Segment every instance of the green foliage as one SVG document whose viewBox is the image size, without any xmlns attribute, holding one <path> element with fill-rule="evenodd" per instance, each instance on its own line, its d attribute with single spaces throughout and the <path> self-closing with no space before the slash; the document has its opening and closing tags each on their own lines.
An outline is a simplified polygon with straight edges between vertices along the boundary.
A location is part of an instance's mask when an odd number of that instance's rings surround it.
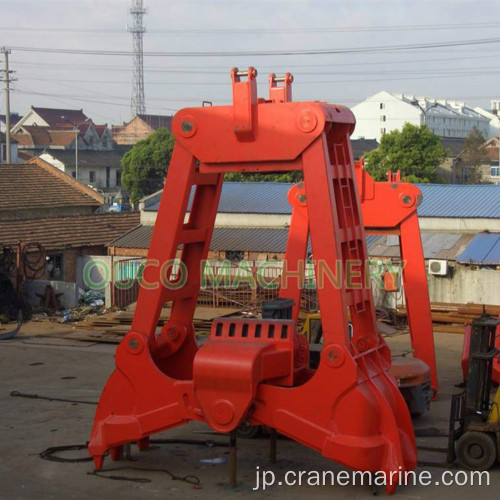
<svg viewBox="0 0 500 500">
<path fill-rule="evenodd" d="M 287 183 L 285 182 L 293 183 L 298 182 L 302 180 L 302 172 L 292 171 L 293 172 L 288 172 L 265 174 L 252 174 L 230 173 L 226 174 L 224 179 L 225 181 L 240 182 L 280 182 Z"/>
<path fill-rule="evenodd" d="M 174 136 L 165 128 L 160 128 L 153 133 L 150 137 L 140 141 L 129 151 L 122 157 L 122 183 L 129 196 L 132 203 L 136 203 L 143 197 L 162 189 L 170 161 L 175 142 Z"/>
<path fill-rule="evenodd" d="M 382 136 L 379 147 L 365 155 L 365 165 L 368 172 L 373 176 L 376 181 L 382 181 L 387 180 L 387 172 L 400 170 L 402 177 L 406 177 L 409 182 L 439 182 L 437 175 L 437 167 L 447 156 L 449 151 L 442 146 L 441 139 L 432 132 L 426 125 L 418 126 L 406 123 L 401 131 L 395 130 Z"/>
<path fill-rule="evenodd" d="M 473 167 L 469 171 L 468 183 L 479 183 L 483 180 L 479 166 L 489 164 L 490 160 L 489 156 L 484 146 L 485 139 L 481 131 L 474 126 L 464 141 L 464 148 L 461 157 L 464 164 L 469 167 Z"/>
</svg>

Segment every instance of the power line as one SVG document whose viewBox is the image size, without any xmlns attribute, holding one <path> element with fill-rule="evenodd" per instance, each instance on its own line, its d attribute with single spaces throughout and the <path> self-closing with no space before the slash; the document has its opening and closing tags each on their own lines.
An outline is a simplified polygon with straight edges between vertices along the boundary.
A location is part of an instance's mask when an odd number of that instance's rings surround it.
<svg viewBox="0 0 500 500">
<path fill-rule="evenodd" d="M 38 92 L 34 90 L 28 89 L 24 87 L 19 87 L 19 90 L 16 90 L 17 93 L 27 95 L 34 95 L 53 98 L 67 101 L 86 102 L 96 104 L 105 104 L 111 106 L 129 107 L 129 104 L 124 104 L 113 102 L 105 101 L 101 101 L 93 99 L 88 99 L 83 97 L 62 95 L 58 94 L 51 94 L 44 92 Z M 151 109 L 170 111 L 176 112 L 179 108 L 167 108 L 163 107 L 152 107 Z M 201 99 L 196 99 L 196 102 L 201 102 Z M 128 100 L 128 98 L 123 98 L 124 100 Z M 173 101 L 175 99 L 170 99 Z"/>
<path fill-rule="evenodd" d="M 397 71 L 397 75 L 403 75 L 414 76 L 420 79 L 447 77 L 479 76 L 498 75 L 500 70 L 489 67 L 477 67 L 461 68 L 446 70 L 426 70 L 404 71 Z M 337 76 L 390 76 L 389 71 L 361 72 L 308 72 L 294 71 L 293 76 L 314 76 L 318 77 L 334 75 Z M 64 79 L 51 79 L 26 76 L 25 80 L 49 82 L 58 83 L 62 82 L 69 83 L 79 83 L 108 84 L 119 85 L 128 84 L 128 82 L 123 80 L 100 80 Z M 158 81 L 148 82 L 148 85 L 171 85 L 194 86 L 226 86 L 230 85 L 230 81 L 226 78 L 225 81 L 210 82 L 204 81 Z M 306 85 L 322 83 L 337 83 L 350 80 L 329 80 L 325 81 L 319 80 L 302 80 L 296 79 L 293 85 Z M 358 79 L 354 81 L 381 81 L 378 79 Z M 226 76 L 228 73 L 220 73 Z"/>
<path fill-rule="evenodd" d="M 479 29 L 492 29 L 500 27 L 500 22 L 494 21 L 489 22 L 467 23 L 403 25 L 359 26 L 335 27 L 322 27 L 306 28 L 300 27 L 282 28 L 223 28 L 211 27 L 189 28 L 149 29 L 147 33 L 156 34 L 172 34 L 187 35 L 195 33 L 212 34 L 276 34 L 317 33 L 348 33 L 371 32 L 407 31 L 462 30 Z M 67 33 L 118 34 L 122 35 L 127 32 L 122 29 L 93 29 L 71 28 L 47 27 L 34 27 L 26 28 L 26 26 L 21 27 L 3 26 L 0 30 L 5 31 L 18 31 L 27 29 L 31 32 L 42 32 Z"/>
<path fill-rule="evenodd" d="M 180 52 L 174 51 L 164 51 L 144 52 L 143 55 L 150 57 L 246 57 L 250 56 L 255 57 L 279 56 L 312 55 L 352 54 L 363 53 L 391 52 L 434 49 L 438 48 L 461 47 L 469 46 L 488 45 L 500 43 L 500 38 L 485 38 L 487 39 L 464 40 L 444 42 L 434 42 L 404 45 L 376 46 L 347 48 L 327 49 L 271 50 L 273 51 L 242 51 L 238 52 L 230 51 L 225 52 L 221 51 L 217 52 L 191 51 Z M 112 50 L 105 51 L 99 50 L 77 49 L 32 47 L 10 46 L 9 49 L 13 51 L 43 53 L 104 56 L 133 56 L 135 52 Z"/>
<path fill-rule="evenodd" d="M 469 56 L 438 58 L 432 58 L 405 60 L 344 62 L 340 62 L 317 64 L 294 64 L 259 65 L 258 69 L 269 69 L 275 71 L 281 68 L 288 70 L 295 68 L 334 67 L 336 68 L 346 66 L 369 66 L 373 65 L 380 66 L 387 65 L 406 64 L 461 61 L 471 59 L 486 59 L 491 60 L 491 55 L 473 55 Z M 228 66 L 212 66 L 178 66 L 166 68 L 148 67 L 144 68 L 145 72 L 152 73 L 176 73 L 197 74 L 202 72 L 206 74 L 228 74 Z M 129 72 L 131 68 L 126 66 L 94 65 L 46 62 L 40 63 L 25 61 L 16 61 L 16 65 L 25 66 L 30 66 L 39 68 L 54 67 L 62 67 L 85 70 L 90 69 L 108 70 L 113 72 L 122 71 Z"/>
</svg>

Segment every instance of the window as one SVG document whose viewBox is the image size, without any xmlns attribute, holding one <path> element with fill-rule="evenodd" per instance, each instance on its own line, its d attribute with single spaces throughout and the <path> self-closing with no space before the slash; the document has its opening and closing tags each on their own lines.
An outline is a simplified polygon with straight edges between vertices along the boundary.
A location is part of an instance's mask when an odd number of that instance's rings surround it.
<svg viewBox="0 0 500 500">
<path fill-rule="evenodd" d="M 244 258 L 244 252 L 242 251 L 227 251 L 225 252 L 226 256 L 226 259 L 231 261 L 232 262 L 241 262 Z"/>
<path fill-rule="evenodd" d="M 89 174 L 89 181 L 90 183 L 94 183 L 96 179 L 96 175 L 95 171 L 90 171 Z"/>
<path fill-rule="evenodd" d="M 108 140 L 106 136 L 103 136 L 102 139 L 102 146 L 105 148 L 109 147 L 108 146 Z"/>
<path fill-rule="evenodd" d="M 381 128 L 380 131 L 383 136 L 386 132 L 386 128 Z"/>
<path fill-rule="evenodd" d="M 71 173 L 72 177 L 76 179 L 76 171 L 72 171 Z"/>
<path fill-rule="evenodd" d="M 386 115 L 381 115 L 380 117 L 380 121 L 385 122 L 386 120 Z"/>
<path fill-rule="evenodd" d="M 1 151 L 1 156 L 0 160 L 2 161 L 6 161 L 7 153 L 6 144 L 2 144 Z"/>
<path fill-rule="evenodd" d="M 63 254 L 57 254 L 48 256 L 47 267 L 46 267 L 48 279 L 53 280 L 57 280 L 61 281 L 64 277 L 63 262 Z"/>
<path fill-rule="evenodd" d="M 380 103 L 380 108 L 381 110 L 385 109 L 385 104 L 384 103 Z"/>
<path fill-rule="evenodd" d="M 117 187 L 121 186 L 121 170 L 116 170 L 116 185 Z"/>
<path fill-rule="evenodd" d="M 491 177 L 500 177 L 500 167 L 498 166 L 492 166 L 490 170 L 490 173 Z"/>
<path fill-rule="evenodd" d="M 111 171 L 110 167 L 106 167 L 106 188 L 108 188 L 110 187 L 110 183 Z"/>
</svg>

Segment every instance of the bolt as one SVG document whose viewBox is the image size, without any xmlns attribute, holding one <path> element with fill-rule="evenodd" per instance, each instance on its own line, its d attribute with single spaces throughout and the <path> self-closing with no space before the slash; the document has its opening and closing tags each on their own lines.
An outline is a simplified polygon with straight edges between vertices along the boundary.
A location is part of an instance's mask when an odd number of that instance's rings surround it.
<svg viewBox="0 0 500 500">
<path fill-rule="evenodd" d="M 140 344 L 138 339 L 134 338 L 133 338 L 129 340 L 128 344 L 131 349 L 134 350 L 138 349 L 138 348 Z"/>
<path fill-rule="evenodd" d="M 333 345 L 328 347 L 326 353 L 326 364 L 332 368 L 337 368 L 343 365 L 345 358 L 345 351 L 343 347 L 339 345 Z"/>
<path fill-rule="evenodd" d="M 302 203 L 305 203 L 307 199 L 306 195 L 302 194 L 299 194 L 298 197 L 298 201 Z"/>
<path fill-rule="evenodd" d="M 309 133 L 313 132 L 316 128 L 318 123 L 318 119 L 316 115 L 313 110 L 306 109 L 299 114 L 297 118 L 297 125 L 300 131 L 305 133 Z"/>
<path fill-rule="evenodd" d="M 411 196 L 407 195 L 402 197 L 402 203 L 406 205 L 410 204 L 412 200 Z"/>
<path fill-rule="evenodd" d="M 184 133 L 188 133 L 192 131 L 193 127 L 193 126 L 192 122 L 188 121 L 183 121 L 181 124 L 181 128 Z"/>
<path fill-rule="evenodd" d="M 174 341 L 178 338 L 179 334 L 179 330 L 174 326 L 170 326 L 167 330 L 167 332 L 166 333 L 169 340 Z"/>
<path fill-rule="evenodd" d="M 336 361 L 339 357 L 339 353 L 335 350 L 330 350 L 328 354 L 328 357 L 330 361 Z"/>
</svg>

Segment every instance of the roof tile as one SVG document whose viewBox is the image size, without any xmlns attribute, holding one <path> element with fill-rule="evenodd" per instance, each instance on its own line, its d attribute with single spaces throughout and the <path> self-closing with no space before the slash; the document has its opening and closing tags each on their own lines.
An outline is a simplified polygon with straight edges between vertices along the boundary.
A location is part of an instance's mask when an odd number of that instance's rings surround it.
<svg viewBox="0 0 500 500">
<path fill-rule="evenodd" d="M 82 185 L 64 173 L 44 162 L 45 165 L 35 163 L 8 165 L 2 165 L 0 169 L 0 213 L 2 217 L 20 210 L 28 208 L 33 209 L 47 207 L 101 206 L 103 202 L 103 197 L 86 186 Z M 37 158 L 36 162 L 43 162 Z"/>
<path fill-rule="evenodd" d="M 139 213 L 121 213 L 119 214 L 96 214 L 76 216 L 56 217 L 51 217 L 36 219 L 28 219 L 12 221 L 0 221 L 0 245 L 13 245 L 21 241 L 25 243 L 39 243 L 47 250 L 60 250 L 66 248 L 98 246 L 104 246 L 124 233 L 139 224 L 140 217 Z"/>
</svg>

